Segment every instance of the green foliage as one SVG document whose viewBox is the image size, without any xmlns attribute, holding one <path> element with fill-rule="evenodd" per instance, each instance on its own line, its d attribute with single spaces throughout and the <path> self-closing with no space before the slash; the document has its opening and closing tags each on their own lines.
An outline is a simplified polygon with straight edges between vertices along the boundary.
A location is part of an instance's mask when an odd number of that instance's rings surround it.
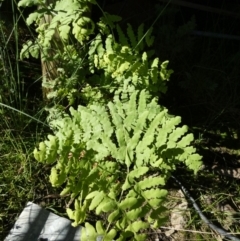
<svg viewBox="0 0 240 241">
<path fill-rule="evenodd" d="M 98 80 L 101 87 L 104 86 L 112 91 L 112 92 L 122 87 L 125 80 L 129 81 L 128 85 L 132 85 L 136 89 L 146 89 L 154 93 L 165 93 L 167 88 L 166 83 L 173 71 L 167 69 L 168 61 L 161 63 L 158 58 L 152 59 L 152 54 L 149 52 L 142 51 L 143 47 L 148 47 L 143 44 L 143 40 L 137 47 L 137 43 L 141 40 L 143 32 L 143 24 L 138 29 L 138 41 L 131 27 L 128 27 L 128 34 L 131 44 L 128 44 L 128 39 L 118 27 L 119 41 L 116 41 L 112 35 L 108 35 L 104 43 L 103 38 L 99 33 L 92 42 L 89 49 L 89 64 L 91 73 L 96 73 L 96 70 L 103 70 L 99 76 Z"/>
<path fill-rule="evenodd" d="M 24 7 L 33 5 L 37 5 L 38 10 L 30 14 L 26 21 L 28 25 L 35 23 L 38 36 L 34 41 L 28 41 L 24 44 L 20 54 L 20 58 L 28 58 L 31 56 L 35 58 L 41 57 L 42 62 L 46 63 L 50 62 L 54 62 L 58 76 L 49 82 L 44 75 L 43 78 L 43 87 L 51 90 L 48 96 L 49 99 L 54 99 L 56 103 L 66 98 L 67 98 L 69 104 L 72 105 L 81 94 L 80 90 L 85 80 L 85 76 L 90 72 L 86 72 L 84 66 L 85 50 L 80 48 L 79 44 L 88 41 L 90 37 L 94 32 L 95 26 L 91 18 L 87 17 L 90 13 L 91 8 L 91 4 L 95 4 L 95 0 L 81 1 L 77 1 L 73 0 L 67 1 L 62 0 L 54 1 L 54 4 L 47 4 L 43 2 L 29 1 L 22 0 L 18 4 L 19 7 Z M 73 39 L 78 42 L 73 43 Z"/>
<path fill-rule="evenodd" d="M 37 26 L 38 39 L 26 42 L 20 57 L 41 57 L 45 61 L 56 61 L 58 75 L 50 82 L 43 81 L 44 86 L 52 89 L 48 96 L 59 104 L 49 110 L 49 120 L 56 119 L 50 123 L 54 132 L 35 152 L 36 158 L 41 162 L 50 163 L 53 168 L 50 178 L 54 191 L 45 184 L 46 170 L 41 164 L 32 164 L 31 156 L 28 152 L 34 142 L 33 133 L 39 134 L 39 129 L 27 131 L 25 124 L 29 126 L 29 120 L 22 117 L 30 116 L 22 111 L 29 96 L 20 93 L 26 86 L 26 80 L 20 76 L 18 84 L 14 78 L 24 71 L 31 75 L 35 72 L 14 67 L 18 55 L 15 41 L 10 37 L 17 28 L 17 21 L 12 32 L 0 23 L 0 28 L 11 35 L 1 34 L 1 44 L 0 71 L 2 75 L 1 106 L 8 109 L 1 109 L 2 122 L 1 157 L 1 185 L 0 196 L 3 207 L 0 216 L 2 241 L 8 232 L 7 226 L 22 207 L 28 199 L 43 198 L 44 194 L 54 193 L 63 188 L 61 195 L 71 194 L 75 202 L 67 211 L 75 226 L 83 222 L 85 226 L 82 230 L 82 240 L 96 240 L 97 236 L 103 236 L 105 240 L 130 240 L 146 240 L 145 228 L 158 226 L 164 222 L 166 190 L 165 183 L 178 163 L 182 162 L 196 172 L 200 163 L 200 156 L 195 153 L 195 149 L 190 144 L 193 139 L 192 135 L 187 133 L 187 126 L 179 126 L 181 118 L 168 115 L 167 110 L 161 107 L 155 108 L 158 94 L 166 91 L 166 83 L 172 71 L 167 69 L 168 61 L 160 62 L 151 49 L 154 39 L 151 33 L 152 29 L 145 30 L 142 24 L 137 30 L 128 25 L 126 29 L 118 24 L 120 17 L 104 13 L 99 22 L 92 22 L 90 17 L 91 1 L 53 1 L 57 4 L 48 5 L 43 1 L 21 0 L 19 6 L 39 6 L 38 10 L 29 16 L 28 23 Z M 186 54 L 193 43 L 191 33 L 195 26 L 194 19 L 184 25 L 170 31 L 171 25 L 163 24 L 162 17 L 160 27 L 162 31 L 158 31 L 165 41 L 161 41 L 161 59 L 164 59 L 164 51 L 169 56 L 176 56 L 183 64 L 186 59 Z M 207 75 L 212 71 L 216 74 L 216 68 L 211 67 L 211 59 L 205 50 L 203 60 L 208 69 L 195 71 L 201 83 L 196 95 L 196 85 L 190 81 L 196 79 L 190 70 L 185 73 L 187 77 L 181 82 L 177 81 L 185 89 L 194 91 L 194 98 L 199 100 L 199 93 L 204 89 L 212 93 L 217 90 L 214 80 Z M 65 109 L 58 100 L 67 98 L 69 106 L 79 97 L 83 97 L 88 105 L 76 111 L 72 110 L 70 115 L 62 116 Z M 51 22 L 41 25 L 40 20 L 44 14 L 52 17 Z M 93 211 L 97 214 L 95 222 L 86 222 Z M 217 98 L 212 94 L 200 96 L 210 96 L 221 107 Z M 213 188 L 215 193 L 218 184 L 213 176 L 214 182 Z M 63 205 L 56 197 L 55 207 Z M 13 104 L 19 104 L 19 110 L 13 108 Z M 220 202 L 221 195 L 213 197 Z M 34 112 L 38 103 L 34 100 Z M 181 63 L 175 66 L 182 70 Z M 220 71 L 220 80 L 225 81 Z M 232 65 L 221 64 L 232 69 Z M 21 38 L 16 31 L 15 37 Z M 198 115 L 207 118 L 198 111 Z M 207 77 L 199 77 L 204 73 Z M 213 45 L 215 41 L 207 46 Z"/>
<path fill-rule="evenodd" d="M 27 24 L 30 25 L 35 22 L 38 26 L 37 31 L 39 34 L 37 41 L 35 44 L 39 44 L 44 50 L 50 47 L 52 38 L 56 31 L 56 29 L 62 41 L 67 42 L 69 39 L 71 27 L 72 29 L 72 33 L 78 41 L 82 43 L 84 40 L 89 39 L 89 37 L 93 32 L 95 25 L 90 17 L 86 17 L 85 13 L 89 13 L 91 4 L 96 4 L 95 0 L 80 1 L 70 0 L 66 1 L 62 0 L 55 1 L 54 4 L 47 4 L 43 2 L 27 0 L 21 0 L 18 4 L 19 7 L 25 7 L 33 5 L 38 5 L 38 10 L 33 13 L 31 13 L 27 19 Z M 51 22 L 41 23 L 42 19 L 47 17 L 51 17 Z"/>
<path fill-rule="evenodd" d="M 39 144 L 39 148 L 34 150 L 34 156 L 38 161 L 52 165 L 50 180 L 53 187 L 64 187 L 60 195 L 70 194 L 75 201 L 73 207 L 67 209 L 67 214 L 74 221 L 73 226 L 85 223 L 82 233 L 82 240 L 94 240 L 100 235 L 106 240 L 114 240 L 119 233 L 117 240 L 146 240 L 146 235 L 142 232 L 151 227 L 158 227 L 164 222 L 166 214 L 164 203 L 167 193 L 163 187 L 177 164 L 183 163 L 196 173 L 201 163 L 201 158 L 190 144 L 193 139 L 192 134 L 187 134 L 187 126 L 178 127 L 182 118 L 169 115 L 167 109 L 158 105 L 156 96 L 166 92 L 166 83 L 173 71 L 167 69 L 168 61 L 160 62 L 158 58 L 154 58 L 154 51 L 149 49 L 153 43 L 152 29 L 148 29 L 145 34 L 143 23 L 135 32 L 130 24 L 125 33 L 117 23 L 121 18 L 105 13 L 98 23 L 93 23 L 89 15 L 91 5 L 96 1 L 68 1 L 58 0 L 55 4 L 41 5 L 37 11 L 31 14 L 27 20 L 28 24 L 37 23 L 38 39 L 34 42 L 27 42 L 22 50 L 21 57 L 37 56 L 39 50 L 43 61 L 52 61 L 59 62 L 57 70 L 58 76 L 50 82 L 43 81 L 44 86 L 53 90 L 47 96 L 56 100 L 67 97 L 71 106 L 78 96 L 85 98 L 86 106 L 79 106 L 77 110 L 70 108 L 70 114 L 64 114 L 57 106 L 49 112 L 57 114 L 57 118 L 52 118 L 53 114 L 49 115 L 50 125 L 54 134 L 48 135 L 48 139 Z M 86 221 L 88 214 L 94 211 L 98 218 L 95 227 Z M 27 6 L 36 2 L 21 0 L 18 6 Z M 51 21 L 47 23 L 40 22 L 45 15 L 51 16 Z M 70 37 L 70 29 L 74 40 L 72 44 Z M 57 49 L 52 51 L 54 45 Z"/>
<path fill-rule="evenodd" d="M 28 41 L 23 47 L 20 56 L 22 58 L 31 56 L 37 58 L 40 50 L 42 61 L 54 61 L 57 65 L 58 76 L 49 82 L 43 77 L 43 86 L 51 90 L 48 95 L 48 99 L 54 99 L 56 103 L 66 97 L 70 105 L 74 103 L 77 98 L 85 99 L 88 102 L 110 98 L 109 91 L 113 93 L 116 89 L 120 90 L 126 80 L 136 89 L 146 89 L 151 92 L 160 93 L 165 93 L 167 88 L 166 83 L 173 71 L 167 69 L 168 61 L 161 63 L 158 58 L 152 58 L 153 51 L 143 51 L 153 44 L 154 39 L 151 33 L 153 29 L 149 29 L 144 35 L 144 25 L 140 25 L 136 34 L 129 23 L 127 29 L 127 34 L 115 23 L 121 20 L 119 17 L 105 13 L 98 23 L 93 23 L 91 19 L 85 17 L 90 11 L 91 5 L 96 1 L 62 1 L 58 0 L 55 5 L 38 5 L 40 9 L 29 15 L 27 22 L 29 25 L 35 22 L 39 28 L 37 28 L 38 38 L 34 41 Z M 44 23 L 40 20 L 47 16 L 52 18 L 50 23 Z M 91 45 L 87 45 L 90 35 L 96 35 L 91 41 Z M 26 1 L 20 1 L 18 6 L 27 6 Z M 114 36 L 111 31 L 116 28 L 118 37 Z M 79 42 L 83 47 L 73 42 L 75 41 Z M 70 34 L 74 37 L 74 41 L 70 38 Z M 81 12 L 76 10 L 81 8 Z"/>
<path fill-rule="evenodd" d="M 94 241 L 97 234 L 104 236 L 104 240 L 113 239 L 118 231 L 121 231 L 119 240 L 125 240 L 129 236 L 137 240 L 145 240 L 145 236 L 140 232 L 152 226 L 157 227 L 163 222 L 165 209 L 163 205 L 167 192 L 163 187 L 178 163 L 183 162 L 196 173 L 201 163 L 201 158 L 190 144 L 193 139 L 192 135 L 187 133 L 187 126 L 177 127 L 181 120 L 180 117 L 170 116 L 165 108 L 158 106 L 156 98 L 151 99 L 148 91 L 142 90 L 129 94 L 129 100 L 125 102 L 125 97 L 122 93 L 114 95 L 114 101 L 104 105 L 97 103 L 87 107 L 79 106 L 78 110 L 70 109 L 71 115 L 67 115 L 62 119 L 55 120 L 51 123 L 55 130 L 55 135 L 49 135 L 47 140 L 39 144 L 39 148 L 34 150 L 34 156 L 39 161 L 50 164 L 57 162 L 51 171 L 50 180 L 53 186 L 65 185 L 61 195 L 69 193 L 75 200 L 75 208 L 67 210 L 69 217 L 74 220 L 75 226 L 84 222 L 89 211 L 94 210 L 100 221 L 96 225 L 96 229 L 86 222 L 83 234 L 83 241 L 88 233 Z M 100 216 L 104 214 L 108 219 L 104 221 Z"/>
<path fill-rule="evenodd" d="M 1 120 L 0 125 L 0 203 L 1 207 L 0 214 L 0 240 L 6 240 L 10 230 L 13 226 L 23 208 L 29 200 L 33 200 L 37 203 L 36 197 L 44 197 L 48 192 L 53 193 L 55 192 L 48 181 L 48 173 L 44 172 L 45 167 L 40 163 L 36 163 L 32 154 L 32 150 L 37 142 L 37 138 L 42 138 L 43 128 L 39 127 L 44 125 L 44 119 L 41 108 L 32 88 L 28 88 L 26 75 L 34 77 L 35 71 L 34 64 L 28 62 L 20 63 L 18 56 L 18 47 L 20 43 L 26 36 L 26 30 L 19 24 L 16 10 L 16 6 L 12 2 L 11 15 L 6 10 L 6 3 L 11 5 L 11 1 L 5 1 L 1 7 L 0 19 L 5 19 L 5 22 L 0 21 L 0 89 L 0 116 Z M 51 200 L 53 206 L 56 200 Z"/>
</svg>

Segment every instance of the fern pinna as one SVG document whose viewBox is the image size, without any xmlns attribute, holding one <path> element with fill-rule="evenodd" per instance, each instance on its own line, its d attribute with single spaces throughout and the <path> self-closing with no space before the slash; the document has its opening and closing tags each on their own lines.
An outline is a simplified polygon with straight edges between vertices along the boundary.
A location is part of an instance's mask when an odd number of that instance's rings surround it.
<svg viewBox="0 0 240 241">
<path fill-rule="evenodd" d="M 130 92 L 126 102 L 126 94 L 116 94 L 113 101 L 104 106 L 96 103 L 87 107 L 79 106 L 78 110 L 70 109 L 71 114 L 51 123 L 55 130 L 55 136 L 49 136 L 47 141 L 41 143 L 39 149 L 35 149 L 34 155 L 37 160 L 50 164 L 57 163 L 52 169 L 50 179 L 53 186 L 59 186 L 66 185 L 61 195 L 70 193 L 72 198 L 75 198 L 75 208 L 67 210 L 69 217 L 74 220 L 74 226 L 84 223 L 88 212 L 94 210 L 99 217 L 95 227 L 86 222 L 82 234 L 82 240 L 94 240 L 99 234 L 106 240 L 126 240 L 128 236 L 135 240 L 146 240 L 146 235 L 142 232 L 149 227 L 157 227 L 163 223 L 164 217 L 164 200 L 167 194 L 164 186 L 176 164 L 183 162 L 196 173 L 201 163 L 201 158 L 190 144 L 193 139 L 192 134 L 187 134 L 187 126 L 178 127 L 181 117 L 170 116 L 165 108 L 158 106 L 156 97 L 152 99 L 146 90 Z M 121 234 L 116 239 L 117 233 Z"/>
</svg>

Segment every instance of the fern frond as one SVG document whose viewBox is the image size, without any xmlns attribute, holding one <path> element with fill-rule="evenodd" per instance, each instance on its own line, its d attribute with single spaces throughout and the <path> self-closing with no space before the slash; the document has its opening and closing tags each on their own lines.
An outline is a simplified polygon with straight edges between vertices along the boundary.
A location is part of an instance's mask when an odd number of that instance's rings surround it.
<svg viewBox="0 0 240 241">
<path fill-rule="evenodd" d="M 150 34 L 152 34 L 153 28 L 152 27 L 148 29 L 147 32 L 145 36 L 145 40 L 148 47 L 152 46 L 152 45 L 154 41 L 154 37 Z"/>
<path fill-rule="evenodd" d="M 144 42 L 142 38 L 144 35 L 144 23 L 143 23 L 138 27 L 137 40 L 137 45 L 134 47 L 136 47 L 140 50 L 138 51 L 143 51 L 144 47 Z"/>
<path fill-rule="evenodd" d="M 116 27 L 118 35 L 118 37 L 119 41 L 122 46 L 129 46 L 129 44 L 128 40 L 122 30 L 120 26 L 117 24 Z"/>
<path fill-rule="evenodd" d="M 132 48 L 134 49 L 137 45 L 137 40 L 132 27 L 129 23 L 128 25 L 127 30 L 128 37 L 130 41 L 131 45 L 131 49 Z"/>
<path fill-rule="evenodd" d="M 157 104 L 157 99 L 151 99 L 148 92 L 145 90 L 129 93 L 126 89 L 126 93 L 115 93 L 114 102 L 109 102 L 106 106 L 99 103 L 94 103 L 86 107 L 81 106 L 76 110 L 70 109 L 71 116 L 66 116 L 61 120 L 53 122 L 57 130 L 56 134 L 41 144 L 39 150 L 34 150 L 35 157 L 42 161 L 58 159 L 57 165 L 52 170 L 51 181 L 54 186 L 59 186 L 66 182 L 66 192 L 82 197 L 74 211 L 68 211 L 69 215 L 75 220 L 75 224 L 84 221 L 87 211 L 95 210 L 96 216 L 104 212 L 111 224 L 106 231 L 101 225 L 93 232 L 107 236 L 111 229 L 114 235 L 116 230 L 120 230 L 123 236 L 130 232 L 133 237 L 137 237 L 139 230 L 144 231 L 149 225 L 148 221 L 137 222 L 136 216 L 148 219 L 155 225 L 159 225 L 163 217 L 159 214 L 149 216 L 149 211 L 162 207 L 167 191 L 163 188 L 171 172 L 179 162 L 183 162 L 191 169 L 196 172 L 201 162 L 201 158 L 190 145 L 193 138 L 187 131 L 187 126 L 179 127 L 182 118 L 168 115 L 167 110 Z M 137 209 L 142 208 L 142 213 Z"/>
</svg>

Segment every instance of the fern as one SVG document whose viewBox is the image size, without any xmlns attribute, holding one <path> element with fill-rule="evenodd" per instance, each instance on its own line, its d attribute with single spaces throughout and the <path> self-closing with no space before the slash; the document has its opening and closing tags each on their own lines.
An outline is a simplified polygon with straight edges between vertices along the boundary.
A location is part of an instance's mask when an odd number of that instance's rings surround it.
<svg viewBox="0 0 240 241">
<path fill-rule="evenodd" d="M 25 7 L 35 5 L 42 8 L 41 9 L 29 15 L 27 20 L 27 24 L 30 25 L 35 22 L 36 22 L 38 26 L 37 31 L 39 33 L 38 40 L 40 45 L 48 48 L 56 30 L 59 33 L 60 37 L 63 41 L 67 41 L 69 38 L 69 32 L 72 26 L 72 32 L 77 40 L 82 43 L 84 40 L 89 38 L 89 35 L 93 33 L 95 26 L 92 20 L 84 15 L 86 12 L 90 12 L 89 4 L 96 4 L 95 0 L 81 1 L 67 0 L 69 1 L 58 0 L 53 4 L 46 5 L 42 3 L 42 6 L 38 5 L 41 3 L 39 1 L 21 0 L 18 4 L 19 7 Z M 50 23 L 45 24 L 41 23 L 41 19 L 45 17 L 43 16 L 50 15 L 52 19 Z M 81 9 L 81 11 L 78 10 Z"/>
<path fill-rule="evenodd" d="M 118 35 L 119 41 L 123 46 L 129 46 L 129 42 L 127 38 L 122 30 L 118 24 L 117 27 L 116 25 Z"/>
<path fill-rule="evenodd" d="M 67 212 L 70 218 L 74 220 L 74 226 L 84 222 L 88 212 L 94 209 L 100 220 L 102 214 L 106 215 L 108 222 L 96 223 L 97 227 L 93 227 L 89 224 L 85 224 L 85 228 L 83 232 L 83 241 L 89 233 L 93 239 L 97 234 L 103 236 L 105 240 L 113 239 L 117 232 L 121 231 L 121 236 L 118 240 L 125 240 L 127 236 L 131 236 L 134 240 L 143 240 L 147 237 L 140 233 L 152 225 L 156 227 L 162 223 L 163 218 L 164 202 L 167 193 L 164 186 L 170 174 L 178 163 L 183 162 L 196 173 L 201 163 L 201 157 L 195 153 L 195 149 L 190 146 L 192 135 L 188 134 L 186 126 L 178 127 L 181 121 L 179 117 L 173 117 L 168 114 L 166 109 L 157 105 L 157 99 L 150 99 L 146 90 L 132 92 L 128 101 L 123 101 L 122 94 L 116 94 L 113 102 L 109 102 L 107 105 L 95 104 L 87 107 L 79 106 L 78 110 L 70 109 L 71 115 L 51 123 L 56 129 L 56 134 L 40 144 L 39 149 L 35 149 L 34 155 L 37 160 L 48 163 L 52 163 L 57 160 L 56 164 L 52 169 L 50 179 L 53 186 L 60 186 L 65 183 L 66 187 L 61 194 L 69 193 L 76 198 L 74 210 L 68 208 Z"/>
<path fill-rule="evenodd" d="M 21 53 L 21 57 L 37 57 L 40 51 L 43 61 L 57 61 L 59 65 L 57 70 L 58 76 L 49 83 L 43 82 L 44 86 L 52 89 L 48 97 L 53 98 L 57 102 L 64 98 L 68 98 L 69 104 L 73 104 L 76 98 L 84 98 L 87 106 L 79 106 L 77 110 L 70 108 L 70 114 L 64 114 L 63 107 L 57 105 L 50 111 L 49 120 L 53 133 L 34 150 L 34 157 L 39 161 L 52 165 L 50 181 L 54 187 L 63 187 L 62 196 L 69 194 L 74 201 L 74 207 L 66 209 L 70 219 L 74 220 L 73 225 L 85 224 L 82 230 L 81 240 L 95 240 L 99 235 L 105 240 L 147 240 L 144 231 L 150 227 L 158 227 L 163 224 L 166 213 L 164 203 L 168 192 L 164 187 L 171 173 L 179 163 L 183 163 L 196 173 L 201 163 L 201 158 L 191 144 L 194 135 L 189 134 L 186 126 L 179 126 L 182 118 L 169 115 L 167 109 L 158 105 L 156 96 L 167 91 L 166 83 L 173 71 L 168 69 L 168 61 L 160 62 L 158 58 L 153 58 L 151 51 L 146 51 L 153 43 L 152 29 L 144 30 L 144 26 L 140 25 L 136 33 L 129 24 L 126 33 L 116 23 L 121 19 L 117 16 L 105 13 L 98 23 L 94 23 L 88 16 L 91 4 L 96 4 L 95 0 L 58 0 L 53 4 L 46 6 L 34 0 L 19 0 L 19 6 L 27 6 L 36 5 L 42 8 L 31 14 L 27 20 L 28 24 L 36 23 L 38 36 L 36 42 L 27 42 Z M 95 225 L 85 222 L 88 215 L 93 210 L 99 219 Z M 59 47 L 58 43 L 54 43 L 55 34 L 59 35 L 62 49 L 57 49 L 50 57 L 49 53 L 54 45 Z M 52 20 L 48 23 L 40 23 L 44 15 L 52 16 Z M 70 42 L 70 30 L 76 40 L 75 45 Z M 81 50 L 75 46 L 80 43 Z M 117 36 L 112 32 L 116 28 Z M 91 38 L 91 43 L 86 43 Z"/>
<path fill-rule="evenodd" d="M 73 104 L 77 99 L 82 99 L 89 103 L 96 101 L 112 98 L 112 94 L 116 89 L 121 91 L 126 80 L 130 88 L 139 90 L 146 89 L 152 93 L 156 92 L 159 93 L 166 93 L 166 83 L 173 71 L 167 69 L 167 62 L 160 63 L 159 58 L 153 59 L 149 52 L 144 52 L 145 48 L 151 46 L 154 39 L 151 35 L 151 28 L 144 35 L 144 28 L 143 24 L 139 26 L 136 34 L 130 25 L 128 25 L 126 35 L 117 23 L 121 18 L 117 16 L 105 13 L 98 23 L 94 24 L 90 18 L 86 17 L 90 11 L 91 4 L 96 4 L 95 0 L 81 1 L 69 1 L 59 0 L 54 4 L 47 5 L 38 3 L 34 1 L 21 0 L 18 6 L 25 7 L 33 4 L 38 5 L 39 9 L 28 16 L 27 23 L 30 25 L 34 23 L 38 26 L 36 30 L 38 34 L 38 38 L 34 42 L 29 41 L 24 45 L 20 54 L 21 58 L 32 56 L 36 58 L 41 54 L 41 58 L 43 62 L 53 61 L 57 64 L 58 76 L 49 82 L 43 75 L 43 86 L 49 90 L 47 97 L 54 100 L 56 104 L 66 98 L 69 105 Z M 70 30 L 75 40 L 83 46 L 80 50 L 76 48 L 76 44 L 72 44 L 70 37 Z M 50 17 L 52 21 L 45 23 L 40 21 L 45 17 Z M 91 35 L 95 35 L 90 45 L 86 45 Z M 113 35 L 113 28 L 116 28 L 118 37 Z"/>
<path fill-rule="evenodd" d="M 34 5 L 38 5 L 38 10 L 30 14 L 27 20 L 27 24 L 30 25 L 34 23 L 37 27 L 36 30 L 38 37 L 33 41 L 28 41 L 24 44 L 19 57 L 23 58 L 31 56 L 37 58 L 41 55 L 42 62 L 46 63 L 50 63 L 54 62 L 54 67 L 57 74 L 50 82 L 44 75 L 42 85 L 49 90 L 46 98 L 55 100 L 55 103 L 59 103 L 67 100 L 68 104 L 71 105 L 83 96 L 81 90 L 85 85 L 85 78 L 89 73 L 85 67 L 86 63 L 85 56 L 87 52 L 83 49 L 80 50 L 78 42 L 82 44 L 87 41 L 95 29 L 95 25 L 90 18 L 86 18 L 87 13 L 89 13 L 91 4 L 95 4 L 95 0 L 83 1 L 77 1 L 73 0 L 69 1 L 58 0 L 53 4 L 46 5 L 44 2 L 29 1 L 21 0 L 18 5 L 24 7 Z M 49 18 L 52 20 L 46 23 L 41 20 L 45 18 Z M 74 36 L 75 38 L 75 42 L 71 41 Z"/>
<path fill-rule="evenodd" d="M 168 61 L 160 63 L 159 59 L 149 60 L 146 52 L 141 53 L 133 48 L 123 44 L 127 43 L 127 38 L 123 35 L 119 37 L 122 44 L 116 43 L 112 35 L 109 35 L 106 39 L 104 44 L 100 33 L 91 44 L 89 50 L 90 72 L 95 73 L 97 69 L 98 71 L 103 70 L 103 74 L 99 76 L 99 85 L 103 87 L 110 88 L 112 92 L 122 87 L 125 80 L 129 80 L 128 86 L 130 85 L 134 86 L 134 89 L 146 89 L 152 93 L 157 92 L 166 93 L 166 83 L 173 71 L 167 69 Z M 136 42 L 136 37 L 131 36 L 131 43 Z M 133 29 L 129 28 L 128 35 L 131 35 L 130 33 Z"/>
</svg>

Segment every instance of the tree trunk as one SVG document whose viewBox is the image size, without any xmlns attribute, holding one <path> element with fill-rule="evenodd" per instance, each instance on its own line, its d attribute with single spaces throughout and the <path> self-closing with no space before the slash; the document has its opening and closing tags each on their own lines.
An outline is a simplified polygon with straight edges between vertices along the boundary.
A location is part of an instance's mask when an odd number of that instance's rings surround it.
<svg viewBox="0 0 240 241">
<path fill-rule="evenodd" d="M 57 31 L 56 29 L 52 40 L 51 41 L 51 46 L 46 55 L 48 56 L 44 56 L 43 51 L 41 54 L 41 59 L 42 77 L 42 81 L 47 83 L 53 80 L 57 77 L 57 72 L 58 64 L 56 60 L 53 60 L 54 54 L 55 56 L 55 51 L 62 48 L 62 43 L 59 35 Z M 40 25 L 42 24 L 51 23 L 53 16 L 50 14 L 45 14 L 43 19 L 41 21 Z M 52 90 L 48 88 L 43 86 L 42 88 L 43 96 L 44 101 L 48 101 L 48 99 L 47 95 Z M 54 0 L 46 0 L 46 7 L 47 7 L 52 3 L 54 3 Z"/>
</svg>

